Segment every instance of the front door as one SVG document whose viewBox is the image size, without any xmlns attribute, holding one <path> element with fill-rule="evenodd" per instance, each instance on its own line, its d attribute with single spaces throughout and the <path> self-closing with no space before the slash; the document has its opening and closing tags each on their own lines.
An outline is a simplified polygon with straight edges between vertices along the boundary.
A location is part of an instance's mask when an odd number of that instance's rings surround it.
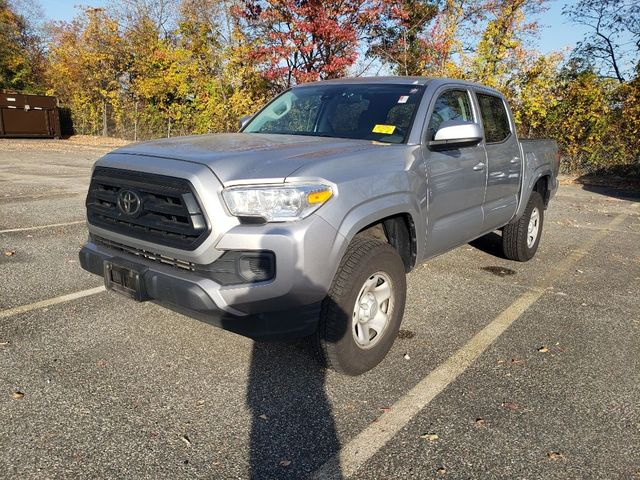
<svg viewBox="0 0 640 480">
<path fill-rule="evenodd" d="M 487 156 L 488 175 L 484 211 L 484 230 L 487 231 L 504 226 L 516 213 L 521 177 L 522 160 L 519 155 L 519 145 L 504 101 L 501 97 L 477 91 L 476 95 L 478 102 L 485 135 L 485 145 Z"/>
<path fill-rule="evenodd" d="M 472 107 L 470 92 L 466 89 L 458 87 L 441 91 L 429 111 L 430 115 L 426 137 L 423 142 L 423 153 L 426 166 L 427 182 L 427 228 L 425 258 L 436 255 L 475 238 L 482 233 L 483 221 L 482 207 L 484 198 L 486 182 L 486 154 L 482 145 L 442 150 L 430 150 L 427 146 L 442 122 L 449 120 L 460 120 L 477 122 Z"/>
</svg>

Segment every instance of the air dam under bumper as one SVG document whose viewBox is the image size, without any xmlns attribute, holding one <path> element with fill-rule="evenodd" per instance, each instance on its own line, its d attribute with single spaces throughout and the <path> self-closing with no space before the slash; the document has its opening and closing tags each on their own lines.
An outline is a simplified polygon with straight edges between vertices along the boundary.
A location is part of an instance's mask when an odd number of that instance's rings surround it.
<svg viewBox="0 0 640 480">
<path fill-rule="evenodd" d="M 276 274 L 275 279 L 261 283 L 223 286 L 200 274 L 160 263 L 89 240 L 81 250 L 79 256 L 82 268 L 103 277 L 105 260 L 122 259 L 144 269 L 141 280 L 147 295 L 154 302 L 178 312 L 224 329 L 255 339 L 269 339 L 278 340 L 303 337 L 316 331 L 320 310 L 320 305 L 329 287 L 337 266 L 327 265 L 327 258 L 335 258 L 334 249 L 340 249 L 339 234 L 323 220 L 318 217 L 289 225 L 238 226 L 226 233 L 218 244 L 227 249 L 249 250 L 257 248 L 256 237 L 260 238 L 260 247 L 275 252 Z M 306 272 L 314 272 L 313 278 Z"/>
</svg>

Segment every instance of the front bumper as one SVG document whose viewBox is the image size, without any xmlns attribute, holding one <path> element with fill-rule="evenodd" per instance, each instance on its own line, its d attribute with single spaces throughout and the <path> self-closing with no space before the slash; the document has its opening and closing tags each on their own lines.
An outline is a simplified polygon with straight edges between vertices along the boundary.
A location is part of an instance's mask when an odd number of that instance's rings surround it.
<svg viewBox="0 0 640 480">
<path fill-rule="evenodd" d="M 335 252 L 340 249 L 342 240 L 336 231 L 320 217 L 312 216 L 302 221 L 289 224 L 245 225 L 236 226 L 223 235 L 216 246 L 216 250 L 268 250 L 275 254 L 276 274 L 274 279 L 260 283 L 223 286 L 198 273 L 163 264 L 89 240 L 79 253 L 82 268 L 103 277 L 105 261 L 119 258 L 140 266 L 144 271 L 140 280 L 152 301 L 189 316 L 237 333 L 256 339 L 279 339 L 301 337 L 313 333 L 317 327 L 320 305 L 329 288 L 337 267 L 330 259 L 336 258 Z"/>
</svg>

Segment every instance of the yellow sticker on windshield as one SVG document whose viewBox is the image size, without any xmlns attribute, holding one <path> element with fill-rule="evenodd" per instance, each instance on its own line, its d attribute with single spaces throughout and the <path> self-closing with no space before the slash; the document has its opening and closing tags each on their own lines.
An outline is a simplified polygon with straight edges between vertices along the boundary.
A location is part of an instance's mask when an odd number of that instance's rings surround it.
<svg viewBox="0 0 640 480">
<path fill-rule="evenodd" d="M 393 134 L 397 126 L 391 125 L 376 124 L 371 132 L 375 133 L 388 134 Z"/>
</svg>

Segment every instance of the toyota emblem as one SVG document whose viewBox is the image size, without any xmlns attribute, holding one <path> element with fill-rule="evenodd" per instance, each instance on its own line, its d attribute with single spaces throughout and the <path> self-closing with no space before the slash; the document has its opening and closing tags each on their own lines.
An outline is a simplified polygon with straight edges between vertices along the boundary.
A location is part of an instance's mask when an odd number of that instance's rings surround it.
<svg viewBox="0 0 640 480">
<path fill-rule="evenodd" d="M 118 193 L 117 204 L 119 209 L 122 214 L 129 216 L 134 216 L 141 212 L 142 206 L 142 200 L 139 194 L 132 190 L 122 190 Z"/>
</svg>

